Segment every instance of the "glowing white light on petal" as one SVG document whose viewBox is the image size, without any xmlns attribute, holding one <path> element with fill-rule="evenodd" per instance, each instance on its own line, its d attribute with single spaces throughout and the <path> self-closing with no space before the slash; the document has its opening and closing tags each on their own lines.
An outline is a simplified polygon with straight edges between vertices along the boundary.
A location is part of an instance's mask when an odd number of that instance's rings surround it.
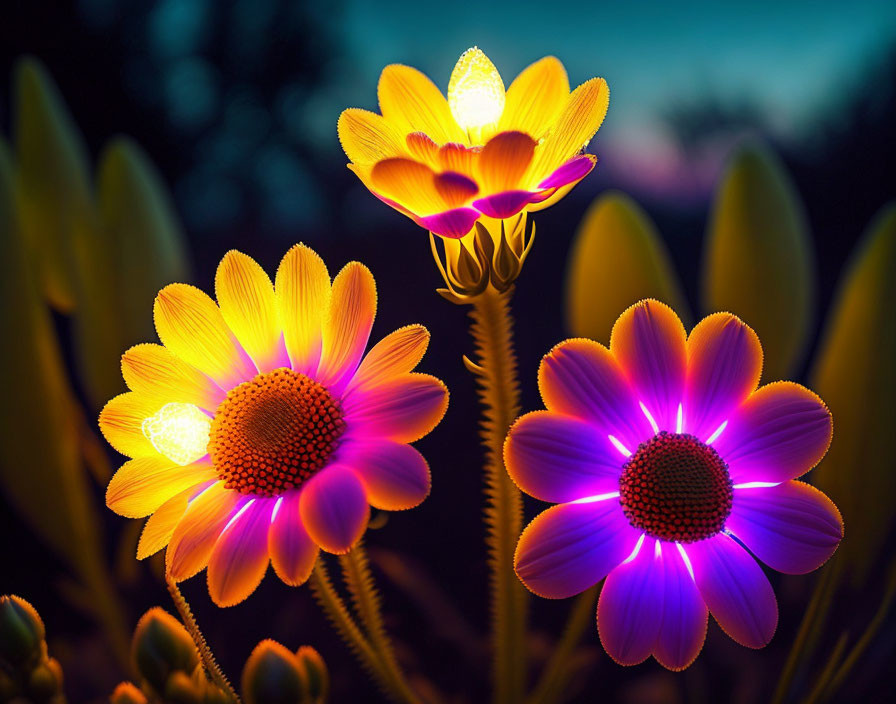
<svg viewBox="0 0 896 704">
<path fill-rule="evenodd" d="M 643 402 L 639 402 L 641 410 L 647 418 L 655 434 L 659 432 L 658 426 L 655 420 Z"/>
<path fill-rule="evenodd" d="M 683 419 L 683 406 L 680 402 L 677 412 L 676 425 L 676 433 L 680 435 L 683 431 L 684 426 Z"/>
<path fill-rule="evenodd" d="M 608 439 L 621 454 L 626 457 L 630 457 L 632 453 L 613 435 L 608 435 Z"/>
<path fill-rule="evenodd" d="M 646 533 L 642 533 L 635 547 L 632 552 L 621 564 L 626 564 L 632 561 L 637 557 L 644 542 L 646 537 Z"/>
<path fill-rule="evenodd" d="M 659 540 L 655 540 L 655 559 L 657 559 L 661 557 L 662 553 L 662 549 L 661 544 Z"/>
<path fill-rule="evenodd" d="M 271 515 L 271 523 L 274 523 L 275 520 L 279 511 L 284 498 L 282 495 L 277 500 Z"/>
<path fill-rule="evenodd" d="M 582 504 L 598 502 L 619 497 L 621 492 L 611 492 L 603 494 L 591 496 L 582 498 L 569 502 L 573 504 Z"/>
<path fill-rule="evenodd" d="M 503 113 L 505 102 L 505 88 L 500 75 L 494 65 L 480 49 L 473 47 L 464 52 L 459 59 L 452 73 L 449 84 L 447 97 L 450 110 L 456 122 L 476 141 L 478 134 L 483 128 L 497 123 Z"/>
<path fill-rule="evenodd" d="M 744 489 L 765 488 L 769 488 L 777 486 L 782 482 L 768 482 L 756 481 L 754 482 L 749 482 L 738 484 L 733 485 L 732 489 Z"/>
<path fill-rule="evenodd" d="M 712 434 L 706 441 L 706 445 L 710 445 L 722 434 L 728 423 L 726 419 Z"/>
<path fill-rule="evenodd" d="M 695 581 L 694 573 L 692 565 L 688 556 L 684 548 L 680 543 L 676 543 L 676 545 L 684 563 L 693 581 Z"/>
<path fill-rule="evenodd" d="M 207 452 L 211 422 L 210 417 L 193 404 L 174 402 L 165 405 L 155 414 L 143 420 L 141 428 L 144 435 L 158 452 L 177 464 L 183 466 L 193 463 L 203 457 Z"/>
<path fill-rule="evenodd" d="M 222 534 L 227 531 L 234 522 L 255 502 L 255 499 L 250 499 L 245 505 L 241 507 L 237 513 L 233 515 L 224 528 Z"/>
</svg>

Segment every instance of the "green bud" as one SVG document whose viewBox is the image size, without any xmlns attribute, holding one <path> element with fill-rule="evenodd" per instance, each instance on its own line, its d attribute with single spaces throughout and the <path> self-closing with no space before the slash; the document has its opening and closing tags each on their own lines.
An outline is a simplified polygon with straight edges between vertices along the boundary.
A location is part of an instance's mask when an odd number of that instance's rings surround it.
<svg viewBox="0 0 896 704">
<path fill-rule="evenodd" d="M 169 677 L 164 689 L 164 701 L 168 704 L 201 704 L 202 700 L 202 690 L 205 689 L 186 673 L 181 671 L 174 671 Z"/>
<path fill-rule="evenodd" d="M 44 650 L 43 643 L 45 636 L 44 624 L 37 612 L 30 603 L 15 595 L 0 596 L 0 659 L 5 660 L 13 666 L 22 667 L 37 664 L 42 657 Z"/>
<path fill-rule="evenodd" d="M 115 689 L 109 699 L 110 704 L 147 704 L 147 699 L 143 692 L 131 682 L 122 682 Z"/>
<path fill-rule="evenodd" d="M 28 679 L 27 689 L 28 693 L 33 700 L 38 702 L 45 701 L 60 693 L 62 684 L 62 671 L 57 660 L 51 658 L 35 667 L 31 672 Z"/>
<path fill-rule="evenodd" d="M 242 677 L 242 687 L 245 704 L 295 704 L 309 701 L 307 697 L 307 683 L 296 655 L 274 640 L 265 640 L 258 644 L 245 664 Z"/>
<path fill-rule="evenodd" d="M 195 646 L 189 635 L 179 621 L 158 606 L 145 613 L 138 623 L 134 634 L 132 646 L 133 658 L 137 669 L 145 680 L 159 693 L 164 692 L 172 672 L 192 673 L 199 662 L 199 656 Z"/>
<path fill-rule="evenodd" d="M 299 662 L 300 667 L 305 673 L 310 701 L 314 704 L 321 704 L 328 699 L 330 683 L 328 670 L 322 657 L 312 646 L 301 646 L 297 652 L 296 656 Z"/>
</svg>

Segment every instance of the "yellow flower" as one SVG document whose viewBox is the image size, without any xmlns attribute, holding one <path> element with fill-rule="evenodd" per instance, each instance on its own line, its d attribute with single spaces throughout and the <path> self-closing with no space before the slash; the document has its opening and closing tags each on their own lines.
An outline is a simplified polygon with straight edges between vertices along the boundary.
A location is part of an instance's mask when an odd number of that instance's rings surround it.
<svg viewBox="0 0 896 704">
<path fill-rule="evenodd" d="M 540 210 L 559 200 L 591 171 L 597 158 L 582 152 L 599 127 L 608 109 L 609 92 L 605 79 L 593 78 L 571 92 L 564 66 L 555 57 L 546 57 L 526 68 L 506 90 L 497 69 L 482 51 L 475 47 L 462 54 L 452 73 L 446 98 L 424 74 L 409 66 L 389 65 L 382 71 L 377 90 L 382 115 L 359 109 L 346 109 L 339 118 L 338 133 L 350 167 L 372 193 L 428 230 L 449 239 L 464 237 L 481 217 L 505 219 L 524 211 Z"/>
<path fill-rule="evenodd" d="M 106 493 L 107 506 L 123 516 L 148 519 L 138 546 L 138 559 L 167 547 L 166 566 L 169 577 L 180 582 L 207 567 L 210 596 L 223 607 L 244 600 L 262 580 L 270 561 L 281 580 L 296 586 L 308 578 L 320 549 L 334 553 L 349 552 L 366 529 L 371 505 L 384 511 L 415 507 L 429 494 L 430 479 L 427 461 L 410 444 L 433 429 L 447 409 L 447 390 L 439 379 L 412 371 L 424 354 L 430 336 L 423 326 L 413 325 L 394 331 L 364 355 L 376 310 L 376 288 L 371 272 L 356 261 L 349 264 L 331 281 L 323 261 L 310 249 L 298 244 L 283 257 L 274 283 L 254 260 L 233 250 L 223 258 L 216 276 L 217 304 L 200 289 L 173 283 L 158 293 L 154 310 L 156 328 L 163 345 L 145 344 L 130 348 L 122 358 L 123 376 L 131 390 L 111 400 L 100 414 L 100 427 L 113 448 L 132 458 L 113 476 Z"/>
</svg>

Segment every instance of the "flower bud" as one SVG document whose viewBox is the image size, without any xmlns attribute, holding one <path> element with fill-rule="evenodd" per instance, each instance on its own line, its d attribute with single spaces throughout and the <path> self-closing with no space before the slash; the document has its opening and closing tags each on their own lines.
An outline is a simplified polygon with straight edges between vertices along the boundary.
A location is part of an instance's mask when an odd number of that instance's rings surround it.
<svg viewBox="0 0 896 704">
<path fill-rule="evenodd" d="M 168 613 L 159 607 L 155 607 L 145 613 L 141 618 L 135 630 L 132 647 L 133 657 L 137 669 L 145 680 L 159 693 L 164 692 L 171 673 L 175 672 L 192 673 L 200 661 L 195 645 L 181 623 Z"/>
<path fill-rule="evenodd" d="M 39 702 L 45 702 L 50 700 L 61 693 L 63 675 L 61 667 L 55 659 L 49 658 L 32 670 L 28 677 L 27 692 L 32 701 Z"/>
<path fill-rule="evenodd" d="M 245 704 L 292 704 L 309 702 L 307 684 L 297 656 L 280 644 L 272 640 L 264 640 L 258 644 L 251 654 L 244 667 L 242 678 L 242 688 Z"/>
<path fill-rule="evenodd" d="M 310 701 L 314 704 L 321 704 L 327 700 L 330 686 L 329 674 L 324 659 L 312 646 L 301 646 L 296 654 L 300 667 L 304 672 Z"/>
<path fill-rule="evenodd" d="M 182 671 L 174 671 L 169 676 L 164 689 L 164 701 L 168 704 L 201 704 L 204 686 L 191 677 L 186 673 Z"/>
<path fill-rule="evenodd" d="M 121 682 L 115 689 L 109 699 L 110 704 L 147 704 L 147 699 L 143 692 L 131 682 Z"/>
<path fill-rule="evenodd" d="M 0 598 L 0 660 L 4 660 L 14 667 L 35 666 L 43 656 L 45 632 L 43 622 L 35 609 L 30 603 L 15 595 L 5 595 Z"/>
</svg>

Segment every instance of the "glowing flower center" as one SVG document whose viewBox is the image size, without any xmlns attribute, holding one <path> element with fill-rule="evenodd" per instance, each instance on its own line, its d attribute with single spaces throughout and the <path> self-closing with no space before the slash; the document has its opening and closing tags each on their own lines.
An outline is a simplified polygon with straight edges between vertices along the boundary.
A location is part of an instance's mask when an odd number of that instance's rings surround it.
<svg viewBox="0 0 896 704">
<path fill-rule="evenodd" d="M 183 466 L 193 463 L 206 454 L 210 431 L 211 419 L 194 404 L 172 402 L 165 405 L 154 415 L 144 419 L 141 427 L 144 435 L 158 452 L 177 464 Z"/>
<path fill-rule="evenodd" d="M 480 49 L 474 47 L 464 52 L 459 59 L 452 73 L 448 89 L 448 103 L 453 116 L 460 127 L 466 131 L 471 140 L 475 143 L 482 141 L 484 128 L 494 126 L 502 115 L 505 104 L 505 89 L 500 75 L 494 65 Z"/>
<path fill-rule="evenodd" d="M 726 464 L 714 449 L 688 434 L 671 434 L 663 431 L 639 447 L 624 466 L 620 479 L 620 499 L 624 513 L 633 526 L 658 539 L 681 542 L 694 542 L 711 536 L 722 530 L 732 507 L 732 486 Z"/>
<path fill-rule="evenodd" d="M 241 492 L 267 496 L 277 495 L 300 485 L 322 468 L 335 449 L 345 427 L 341 409 L 323 386 L 304 375 L 287 368 L 281 368 L 258 376 L 230 390 L 218 409 L 212 423 L 208 449 L 216 471 L 227 487 Z"/>
</svg>

